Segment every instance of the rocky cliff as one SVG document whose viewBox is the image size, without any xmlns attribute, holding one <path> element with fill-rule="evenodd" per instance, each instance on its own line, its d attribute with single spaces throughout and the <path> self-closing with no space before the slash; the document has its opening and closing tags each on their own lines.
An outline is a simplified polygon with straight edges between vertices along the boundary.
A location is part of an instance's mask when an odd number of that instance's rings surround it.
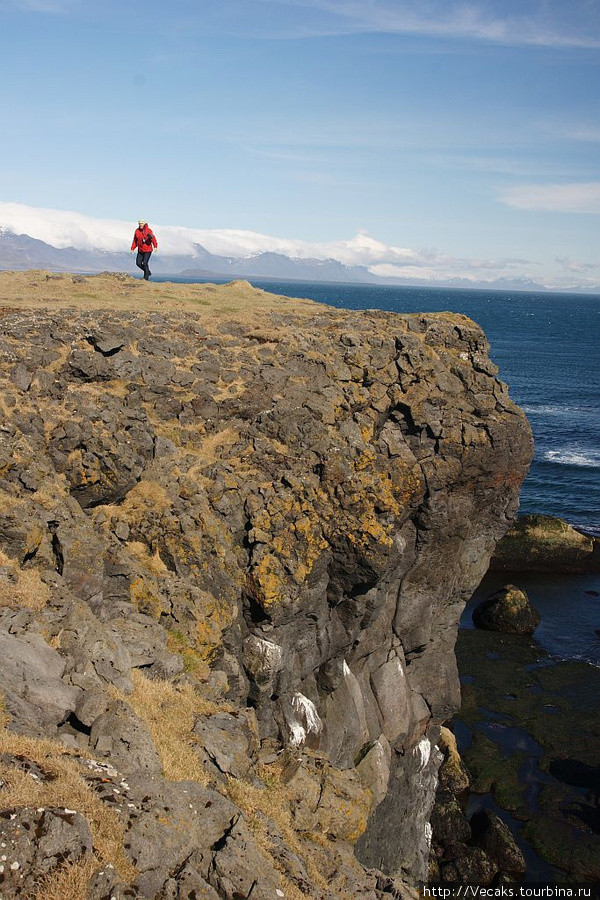
<svg viewBox="0 0 600 900">
<path fill-rule="evenodd" d="M 496 375 L 483 333 L 472 321 L 454 314 L 400 316 L 373 311 L 356 313 L 271 297 L 246 285 L 177 287 L 141 284 L 123 276 L 51 281 L 38 274 L 21 276 L 18 291 L 0 296 L 1 397 L 0 468 L 0 679 L 5 721 L 0 738 L 0 832 L 6 857 L 0 869 L 1 897 L 319 898 L 399 896 L 426 872 L 438 762 L 437 731 L 460 702 L 454 647 L 461 608 L 483 576 L 496 543 L 511 523 L 532 451 L 529 427 Z"/>
</svg>

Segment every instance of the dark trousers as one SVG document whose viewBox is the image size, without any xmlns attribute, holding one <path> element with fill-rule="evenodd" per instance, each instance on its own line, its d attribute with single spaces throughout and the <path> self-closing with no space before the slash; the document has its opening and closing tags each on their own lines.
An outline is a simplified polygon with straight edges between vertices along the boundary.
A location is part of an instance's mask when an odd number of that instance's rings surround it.
<svg viewBox="0 0 600 900">
<path fill-rule="evenodd" d="M 144 274 L 144 279 L 148 280 L 151 274 L 149 267 L 149 262 L 152 252 L 153 251 L 143 252 L 138 250 L 136 260 L 136 266 L 143 270 Z"/>
</svg>

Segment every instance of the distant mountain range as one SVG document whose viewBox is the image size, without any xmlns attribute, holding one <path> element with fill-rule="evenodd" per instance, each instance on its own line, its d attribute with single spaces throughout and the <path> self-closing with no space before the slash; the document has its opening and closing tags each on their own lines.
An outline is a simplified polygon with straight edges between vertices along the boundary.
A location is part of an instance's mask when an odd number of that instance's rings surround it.
<svg viewBox="0 0 600 900">
<path fill-rule="evenodd" d="M 199 244 L 194 244 L 194 253 L 189 255 L 169 255 L 158 252 L 155 260 L 156 274 L 204 278 L 215 277 L 219 279 L 247 277 L 288 280 L 377 283 L 386 281 L 371 274 L 366 267 L 348 267 L 334 259 L 311 259 L 293 258 L 273 252 L 258 253 L 247 258 L 225 257 L 212 254 Z M 71 271 L 85 273 L 97 273 L 103 271 L 130 271 L 137 274 L 133 253 L 82 249 L 71 247 L 61 249 L 24 234 L 17 234 L 0 228 L 0 269 L 17 269 L 44 268 L 56 271 Z"/>
<path fill-rule="evenodd" d="M 242 278 L 247 279 L 371 284 L 529 291 L 547 291 L 546 287 L 529 279 L 507 278 L 476 282 L 462 278 L 433 280 L 412 278 L 385 278 L 374 275 L 364 266 L 347 266 L 334 259 L 293 258 L 276 252 L 261 252 L 248 257 L 228 257 L 212 254 L 200 244 L 194 244 L 194 253 L 189 255 L 169 255 L 158 252 L 153 265 L 154 274 L 162 277 L 173 276 L 221 281 Z M 74 247 L 58 248 L 24 234 L 16 234 L 0 227 L 0 270 L 47 269 L 51 271 L 91 274 L 106 271 L 121 271 L 137 274 L 132 253 L 82 249 Z M 599 287 L 585 289 L 586 293 L 600 292 Z M 570 292 L 585 292 L 581 289 L 570 288 Z"/>
</svg>

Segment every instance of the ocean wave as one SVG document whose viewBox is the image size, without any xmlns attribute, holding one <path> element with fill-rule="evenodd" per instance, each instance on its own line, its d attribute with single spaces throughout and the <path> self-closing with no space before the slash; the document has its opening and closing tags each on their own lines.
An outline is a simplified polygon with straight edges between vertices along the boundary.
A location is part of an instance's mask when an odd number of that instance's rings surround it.
<svg viewBox="0 0 600 900">
<path fill-rule="evenodd" d="M 526 414 L 554 415 L 556 416 L 574 413 L 587 413 L 595 411 L 586 407 L 572 406 L 550 405 L 542 405 L 524 404 L 520 406 Z"/>
<path fill-rule="evenodd" d="M 583 523 L 572 521 L 568 523 L 574 528 L 584 534 L 594 537 L 600 538 L 600 524 L 592 523 Z"/>
<path fill-rule="evenodd" d="M 549 450 L 544 453 L 543 458 L 545 461 L 557 464 L 581 467 L 589 467 L 596 468 L 600 467 L 600 452 L 593 450 L 585 450 L 569 448 L 555 450 Z"/>
</svg>

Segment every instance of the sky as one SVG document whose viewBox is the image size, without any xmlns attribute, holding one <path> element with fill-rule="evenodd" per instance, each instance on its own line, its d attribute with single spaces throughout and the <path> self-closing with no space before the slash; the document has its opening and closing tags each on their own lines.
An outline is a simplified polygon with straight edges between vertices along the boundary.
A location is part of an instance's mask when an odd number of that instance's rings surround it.
<svg viewBox="0 0 600 900">
<path fill-rule="evenodd" d="M 139 5 L 113 0 L 0 0 L 0 228 L 18 229 L 59 246 L 95 243 L 109 249 L 126 249 L 137 218 L 147 218 L 161 240 L 161 228 L 171 251 L 187 252 L 194 238 L 214 252 L 244 255 L 270 248 L 300 256 L 333 256 L 348 264 L 367 265 L 378 275 L 435 279 L 521 277 L 554 287 L 600 285 L 600 0 L 292 0 L 147 0 Z"/>
</svg>

